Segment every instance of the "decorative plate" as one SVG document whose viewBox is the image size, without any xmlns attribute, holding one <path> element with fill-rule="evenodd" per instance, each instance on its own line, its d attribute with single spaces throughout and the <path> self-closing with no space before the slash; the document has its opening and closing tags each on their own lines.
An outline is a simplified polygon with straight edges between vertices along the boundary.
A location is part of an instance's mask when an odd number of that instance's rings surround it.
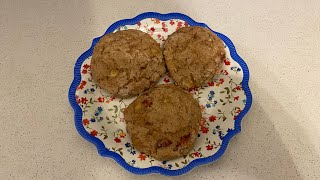
<svg viewBox="0 0 320 180">
<path fill-rule="evenodd" d="M 127 133 L 125 120 L 123 116 L 123 110 L 136 98 L 124 99 L 116 98 L 99 88 L 92 80 L 90 69 L 90 65 L 91 57 L 95 44 L 99 41 L 100 37 L 94 39 L 90 48 L 80 56 L 75 65 L 74 72 L 74 78 L 69 91 L 69 101 L 75 112 L 75 125 L 81 136 L 96 146 L 99 154 L 103 156 L 112 158 L 127 170 L 133 173 L 139 174 L 158 173 L 171 176 L 184 174 L 197 166 L 213 162 L 220 158 L 224 153 L 231 138 L 241 131 L 241 120 L 249 110 L 252 103 L 252 96 L 248 85 L 249 75 L 249 71 L 245 62 L 239 57 L 231 40 L 224 35 L 214 31 L 224 42 L 227 56 L 220 74 L 215 77 L 212 81 L 199 89 L 195 89 L 189 92 L 200 102 L 203 115 L 198 135 L 198 139 L 193 149 L 187 156 L 168 161 L 159 161 L 154 159 L 150 156 L 138 151 L 132 146 L 130 138 Z M 161 45 L 169 35 L 181 27 L 190 26 L 201 26 L 211 29 L 205 24 L 196 22 L 189 17 L 185 15 L 177 13 L 163 14 L 148 12 L 139 15 L 132 19 L 121 20 L 111 25 L 107 30 L 105 34 L 128 29 L 138 29 L 149 34 Z M 166 74 L 159 83 L 171 83 L 174 81 Z"/>
</svg>

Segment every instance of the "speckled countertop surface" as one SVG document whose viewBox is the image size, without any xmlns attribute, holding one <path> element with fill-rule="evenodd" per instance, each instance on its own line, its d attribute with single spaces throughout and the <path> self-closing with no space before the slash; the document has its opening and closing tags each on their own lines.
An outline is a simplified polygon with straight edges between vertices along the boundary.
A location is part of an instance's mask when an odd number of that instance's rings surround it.
<svg viewBox="0 0 320 180">
<path fill-rule="evenodd" d="M 152 1 L 148 0 L 78 1 L 17 1 L 1 0 L 0 5 L 0 97 L 0 179 L 161 179 L 165 177 L 159 175 L 137 176 L 126 171 L 112 160 L 100 157 L 94 146 L 80 137 L 76 131 L 73 121 L 73 111 L 69 104 L 67 97 L 68 88 L 73 78 L 73 65 L 80 54 L 89 48 L 92 38 L 101 35 L 112 22 L 125 18 L 130 18 L 145 11 L 170 12 L 180 12 L 188 15 L 197 21 L 204 22 L 218 32 L 222 32 L 232 39 L 240 55 L 248 64 L 251 74 L 250 84 L 254 100 L 251 110 L 243 121 L 242 132 L 233 139 L 225 155 L 217 163 L 199 167 L 182 177 L 188 179 L 320 179 L 320 125 L 319 121 L 320 97 L 320 0 L 271 1 L 262 2 L 250 0 L 236 1 L 188 0 Z"/>
</svg>

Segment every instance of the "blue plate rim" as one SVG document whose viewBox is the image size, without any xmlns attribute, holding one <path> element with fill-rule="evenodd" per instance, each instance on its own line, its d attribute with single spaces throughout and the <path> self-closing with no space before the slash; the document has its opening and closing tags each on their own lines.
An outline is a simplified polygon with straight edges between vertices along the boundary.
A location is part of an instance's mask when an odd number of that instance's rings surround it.
<svg viewBox="0 0 320 180">
<path fill-rule="evenodd" d="M 75 126 L 79 134 L 85 139 L 95 145 L 100 155 L 104 157 L 108 157 L 113 159 L 124 168 L 130 172 L 140 175 L 154 173 L 170 176 L 178 176 L 186 173 L 198 166 L 207 164 L 216 161 L 224 154 L 231 139 L 233 137 L 241 131 L 241 122 L 243 118 L 249 110 L 252 104 L 252 95 L 248 84 L 250 75 L 248 67 L 245 62 L 237 53 L 234 45 L 230 39 L 226 36 L 209 28 L 206 24 L 197 22 L 192 19 L 188 16 L 180 13 L 173 13 L 163 14 L 155 12 L 145 12 L 131 19 L 124 19 L 116 22 L 111 25 L 102 36 L 93 39 L 90 49 L 83 53 L 77 60 L 74 67 L 74 78 L 69 89 L 68 96 L 70 104 L 74 110 L 74 114 Z M 208 28 L 219 36 L 229 48 L 231 56 L 241 67 L 243 71 L 243 76 L 242 87 L 247 98 L 245 106 L 241 113 L 236 117 L 234 130 L 230 130 L 223 139 L 221 147 L 214 155 L 204 158 L 194 160 L 184 167 L 176 170 L 171 170 L 156 166 L 154 166 L 147 168 L 139 168 L 131 166 L 118 154 L 107 149 L 102 141 L 97 138 L 90 135 L 84 128 L 82 124 L 82 111 L 75 98 L 76 89 L 80 83 L 81 79 L 80 69 L 82 64 L 92 53 L 95 45 L 103 35 L 113 32 L 116 29 L 121 26 L 128 25 L 133 25 L 146 18 L 156 18 L 161 20 L 178 19 L 184 20 L 192 26 L 200 26 Z"/>
</svg>

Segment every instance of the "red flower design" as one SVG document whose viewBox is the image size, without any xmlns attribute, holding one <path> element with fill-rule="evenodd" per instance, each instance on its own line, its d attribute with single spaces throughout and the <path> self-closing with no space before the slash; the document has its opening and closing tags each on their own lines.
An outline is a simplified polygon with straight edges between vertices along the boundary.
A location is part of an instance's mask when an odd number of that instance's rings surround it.
<svg viewBox="0 0 320 180">
<path fill-rule="evenodd" d="M 155 19 L 155 24 L 159 24 L 160 22 L 160 20 L 159 19 Z"/>
<path fill-rule="evenodd" d="M 84 104 L 86 104 L 88 100 L 87 101 L 86 97 L 82 97 L 81 99 L 81 103 Z"/>
<path fill-rule="evenodd" d="M 226 66 L 230 65 L 230 61 L 227 60 L 229 59 L 225 59 L 224 61 L 225 65 L 228 65 Z"/>
<path fill-rule="evenodd" d="M 84 70 L 85 69 L 87 69 L 91 66 L 87 64 L 83 65 Z"/>
<path fill-rule="evenodd" d="M 104 102 L 104 98 L 103 97 L 99 97 L 97 100 L 100 102 Z"/>
<path fill-rule="evenodd" d="M 162 28 L 166 27 L 166 26 L 165 22 L 162 22 Z"/>
<path fill-rule="evenodd" d="M 113 140 L 117 143 L 120 143 L 121 141 L 121 139 L 117 137 Z"/>
<path fill-rule="evenodd" d="M 241 111 L 241 109 L 239 109 L 235 112 L 239 114 Z"/>
<path fill-rule="evenodd" d="M 207 127 L 201 127 L 201 132 L 205 134 L 207 134 L 209 130 Z"/>
<path fill-rule="evenodd" d="M 220 78 L 222 79 L 219 79 L 219 83 L 222 84 L 224 83 L 224 79 Z"/>
<path fill-rule="evenodd" d="M 161 36 L 159 33 L 157 36 L 160 40 Z"/>
<path fill-rule="evenodd" d="M 146 159 L 146 155 L 143 153 L 142 153 L 137 157 L 142 161 L 144 161 Z"/>
<path fill-rule="evenodd" d="M 227 70 L 221 70 L 221 74 L 226 75 L 228 75 L 229 74 Z"/>
<path fill-rule="evenodd" d="M 83 119 L 82 123 L 84 124 L 82 125 L 87 125 L 91 122 L 87 119 Z"/>
<path fill-rule="evenodd" d="M 192 154 L 196 157 L 199 157 L 200 155 L 200 153 L 196 152 Z"/>
<path fill-rule="evenodd" d="M 87 74 L 87 70 L 85 69 L 83 69 L 82 72 L 83 74 Z"/>
<path fill-rule="evenodd" d="M 184 26 L 187 27 L 189 24 L 186 22 L 184 22 Z"/>
<path fill-rule="evenodd" d="M 236 120 L 237 115 L 236 117 L 235 115 L 233 119 Z"/>
<path fill-rule="evenodd" d="M 81 90 L 85 87 L 84 86 L 80 84 L 77 89 L 77 90 Z"/>
<path fill-rule="evenodd" d="M 176 23 L 172 20 L 170 20 L 170 24 L 173 25 Z"/>
<path fill-rule="evenodd" d="M 163 28 L 161 29 L 165 32 L 168 32 L 168 28 Z"/>
<path fill-rule="evenodd" d="M 238 101 L 239 97 L 240 96 L 236 96 L 235 98 L 234 96 L 234 101 Z"/>
<path fill-rule="evenodd" d="M 97 136 L 98 132 L 95 130 L 94 130 L 89 133 L 93 136 Z"/>
<path fill-rule="evenodd" d="M 167 83 L 171 82 L 170 81 L 168 78 L 164 78 L 164 82 Z"/>
<path fill-rule="evenodd" d="M 87 82 L 86 81 L 82 81 L 78 87 L 77 89 L 79 90 L 80 88 L 80 90 L 83 89 Z"/>
<path fill-rule="evenodd" d="M 81 101 L 80 97 L 78 100 L 77 98 L 77 100 L 78 105 Z"/>
<path fill-rule="evenodd" d="M 141 22 L 138 22 L 137 25 L 140 26 L 141 26 Z"/>
<path fill-rule="evenodd" d="M 209 121 L 212 122 L 214 122 L 216 120 L 216 116 L 213 115 L 209 117 Z"/>
<path fill-rule="evenodd" d="M 152 27 L 149 29 L 153 32 L 156 30 L 154 29 L 156 28 Z"/>
<path fill-rule="evenodd" d="M 208 82 L 209 87 L 210 86 L 214 86 L 214 82 L 212 81 L 210 82 Z"/>
<path fill-rule="evenodd" d="M 182 22 L 178 22 L 177 26 L 177 30 L 178 29 L 182 27 Z"/>
<path fill-rule="evenodd" d="M 84 86 L 85 86 L 87 82 L 86 81 L 82 81 L 80 84 Z"/>
<path fill-rule="evenodd" d="M 207 145 L 206 148 L 208 150 L 212 150 L 213 148 L 213 146 L 211 145 Z"/>
<path fill-rule="evenodd" d="M 237 90 L 241 90 L 241 87 L 240 86 L 236 86 L 235 90 L 236 89 Z"/>
</svg>

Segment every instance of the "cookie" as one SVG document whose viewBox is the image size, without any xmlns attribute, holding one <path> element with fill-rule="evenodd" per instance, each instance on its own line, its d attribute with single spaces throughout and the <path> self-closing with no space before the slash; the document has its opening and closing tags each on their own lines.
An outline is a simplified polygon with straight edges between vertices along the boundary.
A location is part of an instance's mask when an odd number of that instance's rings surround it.
<svg viewBox="0 0 320 180">
<path fill-rule="evenodd" d="M 159 44 L 148 34 L 138 30 L 127 30 L 123 31 L 120 31 L 103 36 L 96 45 L 93 52 L 91 63 L 91 70 L 93 79 L 101 88 L 118 97 L 126 98 L 134 96 L 153 86 L 158 82 L 160 78 L 165 72 L 165 64 L 163 58 L 162 51 Z"/>
<path fill-rule="evenodd" d="M 149 155 L 158 160 L 168 160 L 187 155 L 191 149 L 192 149 L 197 138 L 201 116 L 201 112 L 199 104 L 193 97 L 182 89 L 172 84 L 159 85 L 141 95 L 124 110 L 124 116 L 127 126 L 127 130 L 132 140 L 133 145 L 136 149 Z"/>
<path fill-rule="evenodd" d="M 191 26 L 189 27 L 185 27 L 178 30 L 168 37 L 164 44 L 164 53 L 165 61 L 167 68 L 175 82 L 179 86 L 187 90 L 201 86 L 205 83 L 213 78 L 219 71 L 221 67 L 226 54 L 224 48 L 223 42 L 220 38 L 207 28 L 195 26 Z"/>
</svg>

